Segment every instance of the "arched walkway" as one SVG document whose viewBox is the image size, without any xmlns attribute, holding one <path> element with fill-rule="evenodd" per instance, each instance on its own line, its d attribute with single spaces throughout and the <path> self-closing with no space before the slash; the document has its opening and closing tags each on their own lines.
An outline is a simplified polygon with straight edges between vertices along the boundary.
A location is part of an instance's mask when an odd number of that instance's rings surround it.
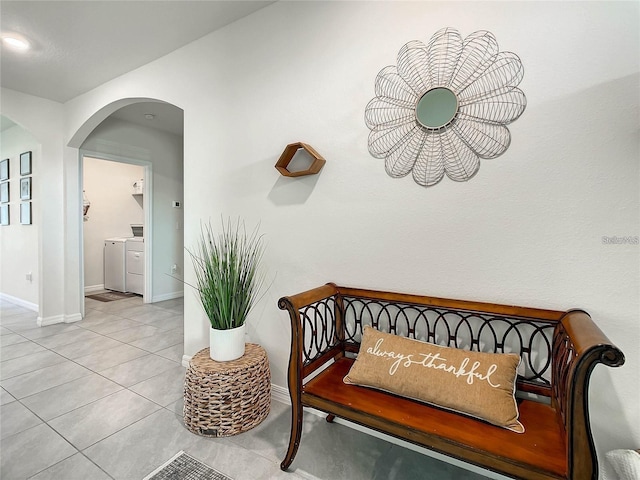
<svg viewBox="0 0 640 480">
<path fill-rule="evenodd" d="M 127 138 L 127 142 L 140 143 L 133 146 L 134 155 L 123 155 L 124 148 L 120 149 L 111 137 L 109 141 L 97 142 L 91 132 L 99 132 L 102 124 L 109 120 L 111 128 L 114 122 L 112 116 L 120 110 L 135 104 L 159 104 L 170 105 L 183 116 L 180 108 L 167 102 L 145 97 L 136 97 L 117 100 L 101 108 L 88 118 L 73 135 L 67 145 L 74 149 L 78 149 L 77 159 L 73 165 L 66 164 L 75 171 L 72 176 L 77 181 L 71 182 L 67 188 L 67 195 L 77 206 L 72 209 L 80 211 L 82 199 L 82 159 L 84 154 L 107 160 L 144 164 L 150 178 L 145 183 L 146 193 L 152 193 L 154 174 L 150 174 L 153 169 L 163 169 L 162 153 L 158 153 L 153 144 L 156 140 L 152 138 L 136 139 Z M 164 203 L 160 205 L 152 205 L 152 195 L 144 195 L 146 223 L 148 228 L 145 234 L 145 252 L 146 278 L 145 301 L 150 302 L 169 299 L 174 292 L 168 292 L 161 285 L 166 278 L 153 273 L 154 268 L 160 272 L 158 255 L 154 255 L 154 237 L 158 238 L 160 252 L 180 250 L 180 264 L 183 256 L 183 231 L 174 229 L 168 232 L 160 233 L 153 226 L 153 217 L 158 216 L 164 219 L 166 215 L 162 216 L 162 210 L 167 207 Z M 68 227 L 74 233 L 78 247 L 78 255 L 73 264 L 77 266 L 77 288 L 80 310 L 84 315 L 83 238 L 83 220 L 76 218 L 70 218 Z M 179 161 L 180 175 L 179 197 L 182 198 L 182 144 L 180 143 Z M 176 185 L 168 187 L 160 184 L 156 187 L 163 189 L 169 188 L 172 198 L 176 196 Z M 164 183 L 167 177 L 171 177 L 171 173 L 161 172 L 159 177 Z M 137 126 L 133 125 L 130 131 L 135 131 Z M 75 228 L 70 224 L 75 221 Z M 145 147 L 149 151 L 144 154 Z M 128 143 L 127 148 L 133 147 Z M 182 136 L 182 127 L 179 134 Z M 135 159 L 136 154 L 141 155 Z M 168 150 L 163 148 L 162 152 Z M 148 141 L 149 145 L 144 144 Z"/>
</svg>

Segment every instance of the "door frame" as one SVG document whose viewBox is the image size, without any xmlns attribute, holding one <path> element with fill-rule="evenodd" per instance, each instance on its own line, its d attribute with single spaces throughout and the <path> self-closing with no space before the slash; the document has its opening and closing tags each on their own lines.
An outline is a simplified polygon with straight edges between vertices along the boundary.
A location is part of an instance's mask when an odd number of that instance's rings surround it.
<svg viewBox="0 0 640 480">
<path fill-rule="evenodd" d="M 80 187 L 78 193 L 81 206 L 83 201 L 82 195 L 84 184 L 84 158 L 88 157 L 106 161 L 136 165 L 143 167 L 143 176 L 144 180 L 143 193 L 144 227 L 144 238 L 145 248 L 144 252 L 145 272 L 143 303 L 151 303 L 153 290 L 153 283 L 152 279 L 153 271 L 152 265 L 153 239 L 153 198 L 153 162 L 125 157 L 117 155 L 107 154 L 84 149 L 79 149 L 79 183 Z M 85 285 L 84 270 L 85 266 L 84 251 L 84 222 L 80 226 L 80 283 L 82 298 L 84 299 L 84 291 Z M 83 299 L 81 303 L 81 314 L 84 319 L 85 313 L 85 303 Z"/>
</svg>

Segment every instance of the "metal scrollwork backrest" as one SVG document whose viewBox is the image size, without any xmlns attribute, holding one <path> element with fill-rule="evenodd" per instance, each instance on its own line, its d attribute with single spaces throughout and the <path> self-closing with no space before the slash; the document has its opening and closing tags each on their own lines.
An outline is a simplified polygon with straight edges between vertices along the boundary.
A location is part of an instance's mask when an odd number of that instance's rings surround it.
<svg viewBox="0 0 640 480">
<path fill-rule="evenodd" d="M 304 341 L 302 354 L 303 364 L 306 365 L 319 357 L 330 348 L 334 346 L 338 343 L 336 336 L 336 321 L 335 314 L 336 302 L 335 295 L 324 299 L 302 308 L 299 311 Z"/>
<path fill-rule="evenodd" d="M 381 331 L 444 346 L 476 351 L 496 353 L 518 353 L 522 358 L 518 372 L 520 381 L 545 387 L 551 386 L 552 339 L 556 322 L 527 318 L 415 304 L 409 304 L 357 297 L 342 297 L 344 308 L 343 314 L 345 343 L 356 345 L 360 343 L 363 327 L 369 325 Z"/>
</svg>

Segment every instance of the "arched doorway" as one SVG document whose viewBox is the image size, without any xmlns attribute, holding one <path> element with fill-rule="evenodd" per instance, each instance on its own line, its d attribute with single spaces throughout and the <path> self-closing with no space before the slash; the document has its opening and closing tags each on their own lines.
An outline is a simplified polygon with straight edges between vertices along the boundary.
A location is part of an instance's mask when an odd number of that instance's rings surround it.
<svg viewBox="0 0 640 480">
<path fill-rule="evenodd" d="M 78 148 L 78 184 L 72 193 L 79 205 L 82 201 L 83 159 L 88 156 L 106 161 L 142 165 L 145 172 L 144 193 L 139 200 L 145 215 L 145 301 L 150 303 L 175 298 L 182 295 L 183 241 L 182 179 L 183 157 L 182 137 L 183 129 L 182 110 L 168 103 L 148 98 L 130 98 L 116 101 L 102 108 L 88 119 L 70 140 L 69 146 Z M 85 267 L 84 254 L 81 254 L 78 272 L 80 295 L 84 296 L 85 279 L 84 274 Z M 79 246 L 84 250 L 84 222 L 78 222 Z M 88 199 L 95 205 L 96 197 L 87 191 Z"/>
</svg>

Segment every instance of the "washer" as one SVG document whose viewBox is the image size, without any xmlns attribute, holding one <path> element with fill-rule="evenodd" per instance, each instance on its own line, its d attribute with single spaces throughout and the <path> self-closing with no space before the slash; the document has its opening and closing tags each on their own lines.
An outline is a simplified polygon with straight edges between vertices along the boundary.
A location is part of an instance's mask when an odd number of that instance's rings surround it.
<svg viewBox="0 0 640 480">
<path fill-rule="evenodd" d="M 104 254 L 104 289 L 113 290 L 122 292 L 126 292 L 125 259 L 125 254 L 126 238 L 119 237 L 105 239 Z"/>
</svg>

